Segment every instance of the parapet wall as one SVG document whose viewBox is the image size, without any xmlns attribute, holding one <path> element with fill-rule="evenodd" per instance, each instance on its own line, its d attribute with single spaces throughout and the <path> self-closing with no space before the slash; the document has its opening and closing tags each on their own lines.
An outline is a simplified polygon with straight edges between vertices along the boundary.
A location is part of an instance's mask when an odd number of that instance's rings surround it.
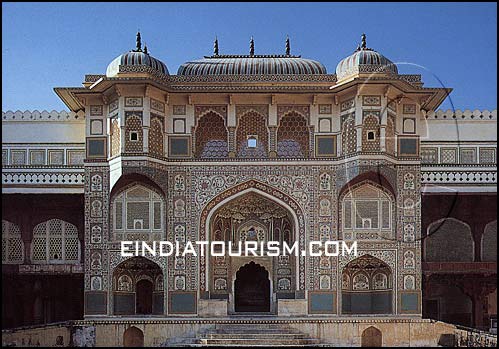
<svg viewBox="0 0 499 349">
<path fill-rule="evenodd" d="M 491 111 L 487 110 L 479 111 L 481 110 L 476 109 L 473 111 L 467 109 L 463 111 L 459 109 L 455 110 L 449 109 L 445 111 L 441 110 L 434 111 L 430 111 L 426 113 L 425 117 L 428 121 L 435 120 L 455 119 L 459 120 L 463 119 L 478 120 L 497 120 L 497 110 L 495 109 Z"/>
<path fill-rule="evenodd" d="M 10 111 L 2 112 L 2 122 L 7 121 L 81 121 L 85 119 L 85 112 L 82 110 L 75 112 L 60 111 L 60 112 L 53 110 L 50 112 L 45 110 L 41 111 L 36 110 L 32 111 L 25 111 L 23 112 L 18 110 L 14 112 L 9 110 Z"/>
</svg>

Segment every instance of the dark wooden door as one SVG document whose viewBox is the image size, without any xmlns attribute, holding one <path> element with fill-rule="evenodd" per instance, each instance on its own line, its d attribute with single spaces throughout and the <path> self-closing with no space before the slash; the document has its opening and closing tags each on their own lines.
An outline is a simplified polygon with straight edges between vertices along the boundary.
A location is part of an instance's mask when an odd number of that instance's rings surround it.
<svg viewBox="0 0 499 349">
<path fill-rule="evenodd" d="M 140 280 L 136 286 L 136 314 L 152 314 L 152 309 L 153 289 L 153 285 L 150 281 L 146 280 Z"/>
<path fill-rule="evenodd" d="M 270 281 L 268 278 L 268 273 L 265 268 L 253 262 L 251 262 L 243 267 L 236 273 L 235 288 L 235 312 L 270 312 Z"/>
<path fill-rule="evenodd" d="M 372 327 L 370 327 L 363 331 L 361 339 L 361 346 L 364 347 L 381 347 L 382 345 L 382 335 L 381 331 L 376 328 L 371 326 Z"/>
</svg>

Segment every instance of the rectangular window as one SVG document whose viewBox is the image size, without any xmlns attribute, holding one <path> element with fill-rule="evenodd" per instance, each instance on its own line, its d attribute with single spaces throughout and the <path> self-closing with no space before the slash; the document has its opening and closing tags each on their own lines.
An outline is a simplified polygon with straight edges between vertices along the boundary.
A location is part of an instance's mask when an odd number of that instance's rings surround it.
<svg viewBox="0 0 499 349">
<path fill-rule="evenodd" d="M 115 229 L 119 229 L 119 230 L 123 229 L 123 207 L 122 202 L 116 202 L 115 205 Z"/>
<path fill-rule="evenodd" d="M 330 136 L 316 136 L 316 156 L 319 157 L 327 157 L 336 156 L 336 138 L 335 134 Z"/>
<path fill-rule="evenodd" d="M 415 137 L 400 137 L 398 138 L 399 142 L 398 152 L 400 156 L 417 156 L 419 153 L 419 138 Z"/>
<path fill-rule="evenodd" d="M 107 156 L 106 143 L 107 139 L 104 137 L 100 138 L 87 138 L 87 157 L 92 158 L 104 158 Z"/>
<path fill-rule="evenodd" d="M 382 223 L 382 229 L 389 229 L 390 227 L 390 205 L 388 201 L 382 201 L 381 219 Z"/>
<path fill-rule="evenodd" d="M 352 208 L 351 202 L 352 201 L 348 200 L 344 202 L 344 224 L 343 224 L 345 229 L 351 229 L 352 227 L 352 217 L 351 206 Z"/>
<path fill-rule="evenodd" d="M 161 213 L 161 203 L 159 202 L 154 202 L 154 208 L 153 212 L 154 216 L 153 219 L 154 225 L 153 229 L 161 229 L 161 218 L 162 220 Z"/>
<path fill-rule="evenodd" d="M 186 157 L 190 156 L 190 137 L 174 137 L 170 136 L 169 139 L 169 156 L 174 157 Z"/>
</svg>

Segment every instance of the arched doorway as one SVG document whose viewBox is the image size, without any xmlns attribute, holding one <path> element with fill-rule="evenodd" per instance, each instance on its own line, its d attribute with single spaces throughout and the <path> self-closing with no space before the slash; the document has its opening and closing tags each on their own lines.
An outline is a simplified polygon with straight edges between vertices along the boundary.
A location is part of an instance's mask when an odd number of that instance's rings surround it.
<svg viewBox="0 0 499 349">
<path fill-rule="evenodd" d="M 384 262 L 379 259 L 369 255 L 364 255 L 348 263 L 343 270 L 342 275 L 342 314 L 391 314 L 393 310 L 393 275 L 390 267 Z"/>
<path fill-rule="evenodd" d="M 163 314 L 164 290 L 164 280 L 162 270 L 157 264 L 146 258 L 142 257 L 136 257 L 125 260 L 114 269 L 113 276 L 113 315 L 157 314 Z"/>
<path fill-rule="evenodd" d="M 151 314 L 152 312 L 153 289 L 153 285 L 151 281 L 143 279 L 137 282 L 136 287 L 136 314 Z"/>
<path fill-rule="evenodd" d="M 135 327 L 132 326 L 125 331 L 123 337 L 123 346 L 126 347 L 143 347 L 144 345 L 144 336 L 143 332 L 139 329 Z"/>
<path fill-rule="evenodd" d="M 200 263 L 200 270 L 201 280 L 206 280 L 210 299 L 226 299 L 228 314 L 236 313 L 235 304 L 235 285 L 236 275 L 240 267 L 253 260 L 251 252 L 247 253 L 244 246 L 246 242 L 256 243 L 258 249 L 253 255 L 260 256 L 256 262 L 266 269 L 270 283 L 270 291 L 269 296 L 270 310 L 264 310 L 277 313 L 277 304 L 276 299 L 295 299 L 297 290 L 302 282 L 299 271 L 303 267 L 299 265 L 299 260 L 294 254 L 283 256 L 270 256 L 265 253 L 270 251 L 267 247 L 267 242 L 272 241 L 276 242 L 282 246 L 284 242 L 289 246 L 304 248 L 298 238 L 300 234 L 304 234 L 304 229 L 298 223 L 299 217 L 303 218 L 301 211 L 293 209 L 298 207 L 291 199 L 283 195 L 276 197 L 260 189 L 266 189 L 262 183 L 257 190 L 253 186 L 257 185 L 252 182 L 246 182 L 240 191 L 235 189 L 211 201 L 201 216 L 201 229 L 208 235 L 201 235 L 201 240 L 206 236 L 212 241 L 225 241 L 225 256 L 207 256 L 204 263 Z M 217 244 L 215 251 L 220 252 L 222 248 L 221 244 Z M 205 279 L 206 268 L 208 274 Z"/>
<path fill-rule="evenodd" d="M 235 287 L 235 312 L 270 312 L 270 283 L 268 271 L 263 267 L 253 262 L 253 261 L 240 268 L 236 274 Z"/>
<path fill-rule="evenodd" d="M 376 328 L 372 326 L 363 331 L 361 339 L 361 346 L 364 347 L 381 347 L 382 345 L 382 335 L 381 331 Z"/>
</svg>

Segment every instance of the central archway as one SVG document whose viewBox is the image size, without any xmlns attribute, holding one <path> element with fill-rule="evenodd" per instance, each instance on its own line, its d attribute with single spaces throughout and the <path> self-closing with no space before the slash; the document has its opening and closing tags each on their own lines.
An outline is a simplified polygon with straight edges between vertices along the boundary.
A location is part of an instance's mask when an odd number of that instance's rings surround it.
<svg viewBox="0 0 499 349">
<path fill-rule="evenodd" d="M 235 297 L 235 312 L 270 312 L 270 283 L 268 271 L 262 266 L 252 261 L 240 268 L 236 275 L 234 295 Z"/>
</svg>

